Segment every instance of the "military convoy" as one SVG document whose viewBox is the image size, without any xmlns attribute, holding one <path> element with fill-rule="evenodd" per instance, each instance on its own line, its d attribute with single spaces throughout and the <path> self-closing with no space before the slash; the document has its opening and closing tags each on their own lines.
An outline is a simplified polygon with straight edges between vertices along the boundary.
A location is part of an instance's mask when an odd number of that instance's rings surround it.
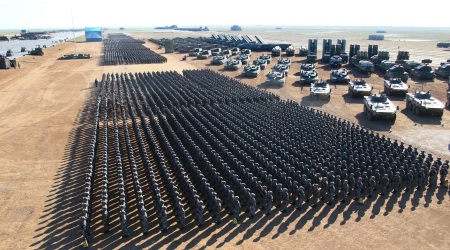
<svg viewBox="0 0 450 250">
<path fill-rule="evenodd" d="M 273 84 L 277 85 L 282 86 L 284 85 L 286 80 L 286 76 L 284 73 L 275 71 L 272 71 L 267 74 L 267 77 L 265 82 L 269 84 Z"/>
<path fill-rule="evenodd" d="M 330 73 L 330 81 L 333 83 L 348 83 L 350 82 L 350 78 L 348 75 L 348 71 L 345 69 L 340 69 L 338 70 L 332 70 Z"/>
<path fill-rule="evenodd" d="M 229 70 L 233 70 L 235 71 L 242 67 L 242 62 L 239 60 L 231 60 L 227 61 L 224 67 L 224 69 Z"/>
<path fill-rule="evenodd" d="M 401 78 L 391 78 L 389 79 L 384 81 L 384 93 L 388 95 L 393 95 L 406 96 L 409 86 L 404 82 L 403 82 Z"/>
<path fill-rule="evenodd" d="M 417 91 L 414 93 L 408 93 L 406 96 L 406 108 L 414 113 L 419 116 L 423 114 L 435 115 L 439 117 L 443 117 L 444 108 L 444 104 L 440 101 L 433 97 L 432 96 L 430 91 Z"/>
<path fill-rule="evenodd" d="M 216 57 L 215 55 L 211 61 L 211 64 L 214 65 L 221 65 L 225 64 L 228 60 L 226 56 L 218 55 L 216 55 Z"/>
<path fill-rule="evenodd" d="M 348 94 L 353 98 L 359 96 L 370 96 L 373 88 L 364 80 L 362 79 L 355 79 L 355 80 L 348 83 Z"/>
<path fill-rule="evenodd" d="M 395 107 L 393 103 L 389 100 L 385 94 L 373 94 L 369 96 L 364 96 L 363 102 L 364 106 L 364 113 L 370 122 L 375 119 L 387 119 L 395 122 L 396 118 L 396 112 L 400 107 Z"/>
<path fill-rule="evenodd" d="M 247 65 L 245 66 L 243 71 L 241 75 L 244 77 L 249 77 L 253 78 L 258 77 L 261 72 L 259 65 L 254 65 L 255 64 L 251 65 Z"/>
<path fill-rule="evenodd" d="M 313 98 L 330 99 L 331 97 L 331 89 L 329 85 L 326 81 L 319 81 L 312 83 L 310 89 L 310 97 Z"/>
</svg>

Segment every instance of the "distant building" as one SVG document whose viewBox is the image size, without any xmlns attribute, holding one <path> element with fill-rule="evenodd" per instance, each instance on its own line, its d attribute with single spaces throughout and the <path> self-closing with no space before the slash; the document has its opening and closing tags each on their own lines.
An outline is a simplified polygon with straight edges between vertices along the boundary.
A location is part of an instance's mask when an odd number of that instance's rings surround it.
<svg viewBox="0 0 450 250">
<path fill-rule="evenodd" d="M 85 34 L 86 42 L 98 42 L 103 40 L 103 29 L 100 27 L 88 27 L 90 28 L 85 28 Z"/>
<path fill-rule="evenodd" d="M 237 25 L 233 25 L 231 28 L 231 31 L 242 31 L 242 28 L 241 27 Z"/>
<path fill-rule="evenodd" d="M 19 33 L 23 34 L 27 33 L 27 30 L 21 30 L 21 32 Z"/>
</svg>

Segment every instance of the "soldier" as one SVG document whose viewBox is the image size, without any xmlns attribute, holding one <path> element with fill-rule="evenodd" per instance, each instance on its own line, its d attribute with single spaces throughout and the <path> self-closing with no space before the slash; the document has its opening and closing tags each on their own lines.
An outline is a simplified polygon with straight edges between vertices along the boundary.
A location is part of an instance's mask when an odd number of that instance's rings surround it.
<svg viewBox="0 0 450 250">
<path fill-rule="evenodd" d="M 440 184 L 441 186 L 445 186 L 446 181 L 446 177 L 448 173 L 448 170 L 446 165 L 445 164 L 441 166 L 440 173 Z"/>
<path fill-rule="evenodd" d="M 267 190 L 267 194 L 265 198 L 265 205 L 266 211 L 267 209 L 266 215 L 270 215 L 270 212 L 272 208 L 273 204 L 273 192 L 269 190 L 268 192 Z"/>
<path fill-rule="evenodd" d="M 87 219 L 85 215 L 81 215 L 83 216 L 80 216 L 80 226 L 83 236 L 85 239 L 86 241 L 88 238 L 88 234 L 87 223 Z"/>
<path fill-rule="evenodd" d="M 233 202 L 232 215 L 234 219 L 235 219 L 238 224 L 239 222 L 239 215 L 241 208 L 240 201 L 239 203 L 239 198 L 238 196 L 234 196 L 233 198 Z"/>
<path fill-rule="evenodd" d="M 436 187 L 437 185 L 437 171 L 435 166 L 432 166 L 429 172 L 429 183 L 428 187 Z"/>
<path fill-rule="evenodd" d="M 254 218 L 256 211 L 256 202 L 255 195 L 256 194 L 252 193 L 251 192 L 249 202 L 249 206 L 250 218 Z"/>
<path fill-rule="evenodd" d="M 362 181 L 362 177 L 358 177 L 358 179 L 355 186 L 356 195 L 356 199 L 358 202 L 358 203 L 362 204 L 362 200 L 363 200 L 361 196 L 362 190 L 364 186 L 364 183 Z"/>
<path fill-rule="evenodd" d="M 317 205 L 318 201 L 320 197 L 320 193 L 319 186 L 316 182 L 313 186 L 313 203 L 312 207 L 315 208 Z"/>
<path fill-rule="evenodd" d="M 393 184 L 394 182 L 394 189 L 392 193 L 394 193 L 394 194 L 398 192 L 399 191 L 401 191 L 401 185 L 402 179 L 399 172 L 396 172 L 395 176 L 394 177 Z"/>
<path fill-rule="evenodd" d="M 384 196 L 386 194 L 388 186 L 390 181 L 388 177 L 388 174 L 384 174 L 383 178 L 381 180 L 381 195 Z"/>
<path fill-rule="evenodd" d="M 126 215 L 125 210 L 120 210 L 120 222 L 122 230 L 122 238 L 126 238 L 130 235 L 129 234 L 126 223 L 127 223 L 127 219 Z"/>
<path fill-rule="evenodd" d="M 371 176 L 370 180 L 369 181 L 369 186 L 368 184 L 369 191 L 368 198 L 371 198 L 372 197 L 374 192 L 376 188 L 377 183 L 376 180 L 375 176 Z"/>
<path fill-rule="evenodd" d="M 143 205 L 140 209 L 141 218 L 142 222 L 143 231 L 143 235 L 147 235 L 148 233 L 148 218 L 146 210 L 144 206 Z"/>
<path fill-rule="evenodd" d="M 109 216 L 107 206 L 105 203 L 102 208 L 103 215 L 102 219 L 103 217 L 104 233 L 108 233 L 109 231 Z"/>
<path fill-rule="evenodd" d="M 349 191 L 349 187 L 348 180 L 346 179 L 343 180 L 342 189 L 341 188 L 342 192 L 342 198 L 341 202 L 346 202 L 347 200 L 348 195 Z"/>
<path fill-rule="evenodd" d="M 302 186 L 300 186 L 298 190 L 298 198 L 296 202 L 297 207 L 295 208 L 298 210 L 300 210 L 304 200 L 305 200 L 305 196 L 304 187 Z"/>
<path fill-rule="evenodd" d="M 329 188 L 328 181 L 327 177 L 323 177 L 322 179 L 321 186 L 321 200 L 325 200 L 327 193 Z"/>
<path fill-rule="evenodd" d="M 406 191 L 409 191 L 412 187 L 412 183 L 414 178 L 413 171 L 414 170 L 409 170 L 405 177 L 406 183 Z"/>
<path fill-rule="evenodd" d="M 167 230 L 168 226 L 167 215 L 166 207 L 164 204 L 161 208 L 161 214 L 160 221 L 162 228 L 162 230 L 160 231 L 165 232 Z"/>
<path fill-rule="evenodd" d="M 214 212 L 215 222 L 216 224 L 220 224 L 221 220 L 221 202 L 220 198 L 216 197 L 215 198 L 215 202 L 214 200 L 215 206 Z"/>
<path fill-rule="evenodd" d="M 328 203 L 329 205 L 333 205 L 334 196 L 336 191 L 336 190 L 334 182 L 330 182 L 329 188 L 328 191 L 328 201 L 329 199 Z"/>
</svg>

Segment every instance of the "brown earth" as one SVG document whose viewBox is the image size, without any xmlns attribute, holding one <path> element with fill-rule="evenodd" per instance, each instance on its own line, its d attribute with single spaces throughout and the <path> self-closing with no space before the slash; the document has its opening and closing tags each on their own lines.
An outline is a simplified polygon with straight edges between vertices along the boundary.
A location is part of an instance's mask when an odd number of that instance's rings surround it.
<svg viewBox="0 0 450 250">
<path fill-rule="evenodd" d="M 20 57 L 21 69 L 0 71 L 0 166 L 3 172 L 0 176 L 0 199 L 3 204 L 0 209 L 3 219 L 3 225 L 0 230 L 0 249 L 55 248 L 75 248 L 81 245 L 80 234 L 78 229 L 79 203 L 75 198 L 79 190 L 74 184 L 78 178 L 80 162 L 72 159 L 73 139 L 79 124 L 83 125 L 83 106 L 92 90 L 93 80 L 108 72 L 114 73 L 171 70 L 210 68 L 240 80 L 253 86 L 266 89 L 286 99 L 292 99 L 305 105 L 317 108 L 395 138 L 438 156 L 449 159 L 449 112 L 445 111 L 443 120 L 432 117 L 417 117 L 404 110 L 405 103 L 400 99 L 394 99 L 395 104 L 401 106 L 395 125 L 382 121 L 368 122 L 362 115 L 362 100 L 349 98 L 346 94 L 346 86 L 338 84 L 333 90 L 330 102 L 310 100 L 308 86 L 302 87 L 297 83 L 300 57 L 292 58 L 294 62 L 286 85 L 282 88 L 265 88 L 263 75 L 255 79 L 240 79 L 239 72 L 222 72 L 220 66 L 208 66 L 209 60 L 202 61 L 191 58 L 183 62 L 180 54 L 167 54 L 168 64 L 153 65 L 98 66 L 101 50 L 101 43 L 77 43 L 77 50 L 94 56 L 89 60 L 57 61 L 59 56 L 73 52 L 73 43 L 64 43 L 45 50 L 45 57 Z M 168 248 L 279 249 L 332 247 L 330 248 L 447 249 L 450 241 L 446 234 L 450 228 L 447 218 L 450 214 L 447 190 L 439 189 L 422 193 L 404 194 L 374 201 L 367 200 L 363 206 L 354 205 L 346 206 L 340 204 L 333 207 L 326 206 L 299 212 L 290 208 L 286 214 L 277 213 L 270 216 L 257 216 L 257 222 L 246 219 L 235 227 L 226 217 L 220 226 L 211 225 L 210 219 L 202 229 L 188 227 L 184 232 L 175 229 L 163 234 L 156 228 L 151 229 L 152 234 L 146 237 L 137 236 L 125 241 L 117 235 L 95 235 L 92 244 L 92 248 Z M 432 84 L 425 85 L 443 102 L 446 86 L 443 80 L 437 80 Z M 379 88 L 383 79 L 377 74 L 365 79 Z M 319 64 L 319 76 L 328 80 L 329 69 Z M 412 90 L 421 87 L 421 83 L 410 81 Z M 159 52 L 155 45 L 147 43 L 149 47 Z"/>
</svg>

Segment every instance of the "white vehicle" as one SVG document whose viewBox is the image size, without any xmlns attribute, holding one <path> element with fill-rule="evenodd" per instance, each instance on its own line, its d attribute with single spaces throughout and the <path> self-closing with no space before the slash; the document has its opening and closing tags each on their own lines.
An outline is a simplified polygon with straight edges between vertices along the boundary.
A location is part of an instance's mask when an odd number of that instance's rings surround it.
<svg viewBox="0 0 450 250">
<path fill-rule="evenodd" d="M 394 104 L 389 100 L 385 94 L 373 94 L 369 96 L 365 96 L 363 101 L 364 105 L 364 112 L 368 119 L 371 121 L 378 118 L 383 119 L 387 119 L 395 122 L 396 118 L 396 112 L 399 108 L 394 106 Z"/>
<path fill-rule="evenodd" d="M 253 78 L 258 77 L 261 71 L 259 65 L 246 65 L 243 70 L 242 75 L 244 77 L 251 77 Z"/>
<path fill-rule="evenodd" d="M 272 50 L 272 56 L 280 56 L 282 51 L 281 47 L 279 46 L 275 46 Z"/>
<path fill-rule="evenodd" d="M 238 55 L 236 59 L 241 61 L 243 63 L 241 64 L 246 64 L 250 61 L 250 57 L 246 54 L 242 54 Z"/>
<path fill-rule="evenodd" d="M 283 57 L 281 58 L 279 58 L 277 64 L 283 64 L 288 66 L 289 68 L 291 64 L 291 60 L 289 58 Z"/>
<path fill-rule="evenodd" d="M 228 60 L 226 56 L 217 55 L 219 56 L 214 56 L 212 60 L 211 59 L 211 64 L 216 65 L 221 65 L 225 64 Z"/>
<path fill-rule="evenodd" d="M 337 70 L 332 70 L 330 73 L 330 78 L 331 82 L 336 83 L 341 82 L 345 83 L 349 83 L 350 82 L 350 78 L 348 75 L 348 71 L 345 69 L 341 69 Z"/>
<path fill-rule="evenodd" d="M 252 53 L 250 49 L 242 49 L 241 51 L 241 55 L 246 55 L 250 58 Z"/>
<path fill-rule="evenodd" d="M 211 57 L 211 51 L 209 50 L 205 50 L 201 51 L 197 56 L 197 59 L 209 59 L 207 58 Z"/>
<path fill-rule="evenodd" d="M 242 62 L 239 60 L 229 60 L 231 61 L 227 61 L 224 67 L 227 70 L 237 70 L 242 67 Z"/>
<path fill-rule="evenodd" d="M 269 72 L 268 74 L 265 82 L 267 83 L 274 84 L 282 86 L 285 84 L 286 78 L 285 74 L 284 74 L 281 72 L 271 71 L 273 72 Z"/>
<path fill-rule="evenodd" d="M 373 88 L 364 80 L 362 79 L 356 79 L 353 81 L 348 83 L 348 93 L 351 97 L 362 96 L 370 96 Z"/>
<path fill-rule="evenodd" d="M 407 109 L 414 112 L 417 116 L 424 114 L 436 115 L 441 118 L 443 115 L 445 105 L 442 102 L 431 96 L 431 91 L 416 91 L 414 94 L 410 93 L 406 94 L 406 105 Z"/>
<path fill-rule="evenodd" d="M 289 66 L 288 66 L 284 64 L 275 64 L 273 68 L 271 69 L 274 71 L 280 72 L 284 74 L 286 75 L 284 76 L 287 76 L 289 71 Z"/>
<path fill-rule="evenodd" d="M 195 48 L 189 52 L 189 56 L 198 56 L 201 51 L 202 53 L 202 48 Z"/>
<path fill-rule="evenodd" d="M 272 59 L 272 56 L 268 54 L 263 54 L 258 57 L 261 59 L 266 60 L 267 64 L 270 64 Z"/>
<path fill-rule="evenodd" d="M 259 59 L 255 59 L 253 62 L 254 65 L 259 65 L 261 70 L 264 70 L 265 69 L 267 65 L 267 61 L 263 59 L 258 58 Z"/>
<path fill-rule="evenodd" d="M 315 64 L 313 63 L 302 63 L 300 67 L 300 70 L 308 71 L 316 69 L 315 68 Z"/>
<path fill-rule="evenodd" d="M 301 70 L 300 73 L 300 82 L 301 84 L 306 83 L 314 83 L 318 81 L 318 75 L 316 70 L 314 69 L 312 70 L 307 71 L 305 70 Z"/>
<path fill-rule="evenodd" d="M 215 48 L 211 50 L 211 52 L 212 56 L 216 56 L 220 54 L 222 50 L 220 49 L 222 48 Z"/>
<path fill-rule="evenodd" d="M 385 80 L 384 83 L 384 92 L 388 95 L 395 95 L 406 96 L 406 95 L 408 91 L 408 85 L 405 83 L 399 78 L 392 78 L 388 80 Z"/>
<path fill-rule="evenodd" d="M 324 81 L 317 81 L 319 82 L 312 83 L 310 89 L 310 96 L 314 98 L 315 97 L 325 99 L 330 99 L 331 95 L 331 89 L 328 83 Z"/>
</svg>

